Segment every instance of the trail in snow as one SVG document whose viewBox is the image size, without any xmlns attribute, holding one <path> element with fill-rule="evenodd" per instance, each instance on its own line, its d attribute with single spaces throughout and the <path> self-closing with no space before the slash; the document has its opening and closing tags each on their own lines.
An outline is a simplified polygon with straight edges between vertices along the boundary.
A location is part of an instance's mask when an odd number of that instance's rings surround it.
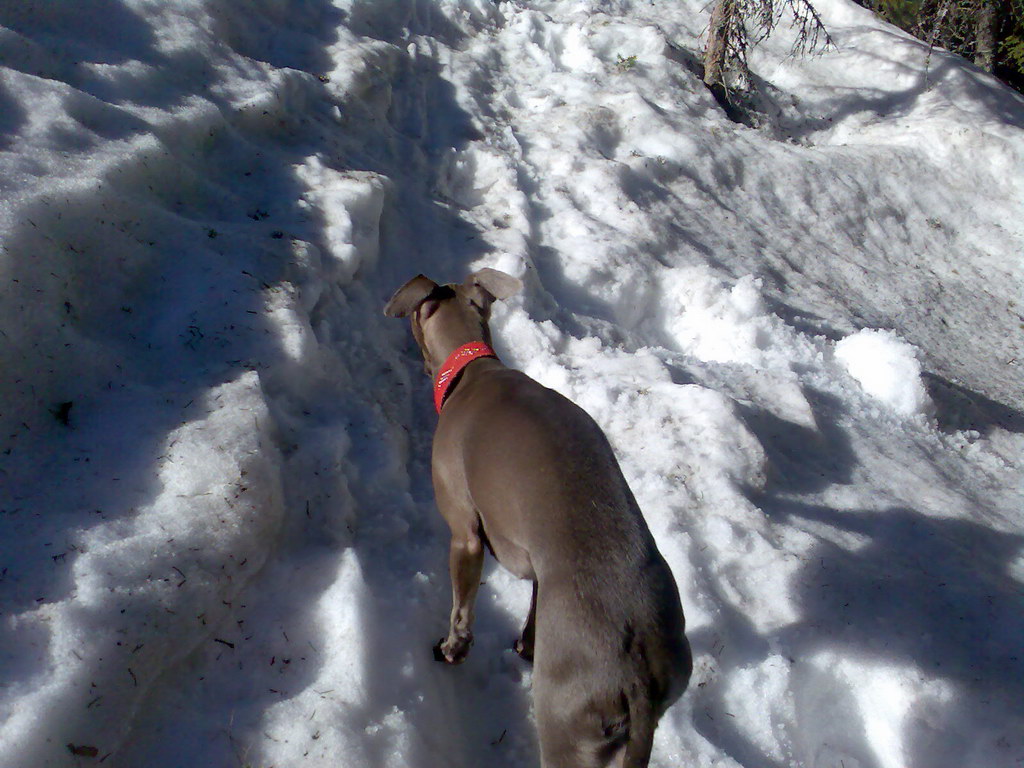
<svg viewBox="0 0 1024 768">
<path fill-rule="evenodd" d="M 1022 100 L 956 58 L 936 53 L 926 77 L 924 47 L 842 0 L 820 3 L 839 51 L 809 59 L 788 59 L 785 29 L 753 55 L 769 110 L 759 131 L 732 124 L 692 72 L 706 13 L 698 5 L 615 2 L 264 2 L 245 4 L 97 0 L 0 8 L 0 328 L 4 369 L 0 393 L 0 765 L 88 765 L 67 747 L 93 747 L 107 765 L 536 766 L 527 668 L 509 649 L 529 602 L 528 588 L 490 563 L 481 592 L 475 650 L 462 668 L 437 666 L 429 654 L 447 619 L 446 530 L 433 508 L 427 460 L 433 420 L 428 386 L 406 327 L 380 315 L 390 291 L 417 272 L 452 281 L 485 264 L 523 276 L 525 294 L 495 311 L 496 348 L 503 359 L 577 400 L 606 429 L 682 592 L 697 664 L 692 688 L 662 721 L 651 765 L 1011 767 L 1024 758 L 1020 639 L 1024 635 L 1020 356 Z"/>
</svg>

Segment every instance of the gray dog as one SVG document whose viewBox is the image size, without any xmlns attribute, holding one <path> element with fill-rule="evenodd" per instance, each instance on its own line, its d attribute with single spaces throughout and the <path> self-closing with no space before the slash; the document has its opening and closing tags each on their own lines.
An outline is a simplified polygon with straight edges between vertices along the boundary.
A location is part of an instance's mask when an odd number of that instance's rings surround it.
<svg viewBox="0 0 1024 768">
<path fill-rule="evenodd" d="M 534 661 L 533 692 L 543 768 L 642 768 L 648 765 L 656 722 L 687 686 L 692 665 L 678 590 L 671 571 L 659 552 L 604 434 L 590 416 L 562 395 L 501 364 L 490 348 L 488 321 L 491 303 L 520 291 L 520 280 L 493 269 L 481 269 L 461 284 L 440 285 L 420 274 L 401 287 L 384 308 L 388 317 L 411 317 L 412 332 L 422 352 L 427 371 L 435 380 L 435 404 L 440 414 L 433 441 L 432 470 L 436 502 L 451 531 L 450 561 L 453 601 L 449 633 L 435 648 L 435 658 L 454 665 L 464 660 L 472 643 L 473 610 L 487 544 L 500 563 L 518 577 L 533 580 L 533 599 L 522 637 L 514 646 L 521 656 Z"/>
</svg>

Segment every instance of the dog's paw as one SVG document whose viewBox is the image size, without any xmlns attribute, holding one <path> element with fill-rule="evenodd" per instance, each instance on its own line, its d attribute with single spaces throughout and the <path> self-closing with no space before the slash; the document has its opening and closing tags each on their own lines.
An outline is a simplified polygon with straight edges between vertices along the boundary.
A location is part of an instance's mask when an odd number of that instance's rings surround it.
<svg viewBox="0 0 1024 768">
<path fill-rule="evenodd" d="M 472 635 L 465 637 L 459 637 L 446 639 L 442 638 L 433 648 L 433 654 L 436 661 L 454 665 L 462 663 L 468 655 L 472 642 Z"/>
<path fill-rule="evenodd" d="M 442 645 L 444 641 L 444 638 L 441 638 L 433 647 L 433 656 L 435 661 L 440 662 L 445 662 L 447 661 L 442 650 Z"/>
<path fill-rule="evenodd" d="M 534 656 L 532 645 L 528 647 L 522 638 L 517 638 L 513 644 L 513 650 L 524 660 L 532 664 Z"/>
</svg>

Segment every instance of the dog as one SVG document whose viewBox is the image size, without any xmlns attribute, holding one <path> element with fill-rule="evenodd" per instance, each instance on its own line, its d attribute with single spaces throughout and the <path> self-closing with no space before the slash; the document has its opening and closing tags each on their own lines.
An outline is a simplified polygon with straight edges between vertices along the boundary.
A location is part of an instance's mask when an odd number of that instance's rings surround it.
<svg viewBox="0 0 1024 768">
<path fill-rule="evenodd" d="M 480 583 L 485 545 L 507 570 L 534 583 L 529 615 L 515 650 L 534 665 L 533 698 L 543 768 L 642 768 L 648 765 L 656 723 L 687 686 L 693 664 L 677 585 L 648 528 L 604 433 L 588 414 L 565 397 L 501 363 L 493 351 L 488 323 L 492 302 L 515 295 L 523 286 L 517 278 L 487 267 L 470 275 L 462 284 L 439 284 L 421 274 L 402 285 L 384 308 L 388 317 L 408 317 L 428 374 L 435 380 L 435 405 L 439 414 L 432 450 L 432 474 L 436 503 L 451 532 L 449 566 L 453 597 L 448 635 L 434 647 L 435 658 L 452 665 L 464 661 L 471 647 L 475 597 Z"/>
</svg>

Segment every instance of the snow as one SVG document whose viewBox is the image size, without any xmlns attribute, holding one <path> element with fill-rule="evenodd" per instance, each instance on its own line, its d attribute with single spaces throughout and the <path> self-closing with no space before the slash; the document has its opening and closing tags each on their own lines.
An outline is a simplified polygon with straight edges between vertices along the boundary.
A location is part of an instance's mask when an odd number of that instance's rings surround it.
<svg viewBox="0 0 1024 768">
<path fill-rule="evenodd" d="M 528 668 L 510 649 L 529 604 L 529 587 L 489 562 L 479 600 L 475 648 L 464 666 L 448 669 L 430 657 L 450 610 L 446 530 L 433 506 L 428 457 L 434 416 L 428 383 L 407 327 L 380 312 L 394 288 L 418 272 L 449 281 L 487 265 L 523 278 L 525 292 L 495 307 L 492 327 L 499 356 L 584 406 L 606 431 L 680 588 L 696 660 L 692 686 L 659 725 L 651 765 L 1008 768 L 1024 761 L 1024 391 L 1020 387 L 1024 314 L 1024 100 L 963 61 L 922 45 L 846 0 L 818 0 L 837 49 L 793 58 L 787 26 L 751 53 L 766 117 L 758 129 L 733 124 L 692 71 L 709 13 L 703 3 L 611 0 L 259 0 L 242 5 L 186 0 L 33 1 L 0 5 L 0 758 L 2 766 L 416 766 L 537 766 Z"/>
<path fill-rule="evenodd" d="M 858 382 L 867 393 L 884 403 L 898 413 L 907 416 L 927 413 L 930 403 L 921 376 L 921 368 L 916 358 L 915 349 L 890 331 L 866 329 L 841 339 L 835 346 L 836 358 Z"/>
</svg>

